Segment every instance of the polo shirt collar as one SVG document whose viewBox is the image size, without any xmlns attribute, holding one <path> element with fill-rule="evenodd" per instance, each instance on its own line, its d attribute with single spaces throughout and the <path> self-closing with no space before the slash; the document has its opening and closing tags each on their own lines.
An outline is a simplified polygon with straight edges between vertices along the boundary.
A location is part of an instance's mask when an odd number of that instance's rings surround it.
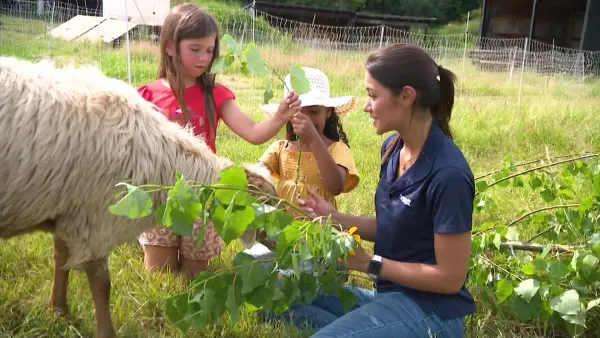
<svg viewBox="0 0 600 338">
<path fill-rule="evenodd" d="M 400 177 L 394 181 L 398 170 L 399 162 L 399 152 L 403 145 L 403 140 L 401 139 L 398 141 L 392 154 L 388 160 L 389 162 L 386 169 L 387 184 L 391 183 L 390 192 L 397 190 L 402 190 L 425 179 L 431 172 L 439 149 L 443 143 L 445 136 L 440 127 L 434 122 L 431 126 L 429 133 L 415 163 Z"/>
</svg>

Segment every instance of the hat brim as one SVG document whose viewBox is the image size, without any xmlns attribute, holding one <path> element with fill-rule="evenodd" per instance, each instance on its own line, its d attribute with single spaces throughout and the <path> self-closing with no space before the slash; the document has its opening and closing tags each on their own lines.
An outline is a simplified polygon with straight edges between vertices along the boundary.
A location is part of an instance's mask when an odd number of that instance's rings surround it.
<svg viewBox="0 0 600 338">
<path fill-rule="evenodd" d="M 355 96 L 344 96 L 342 97 L 335 97 L 324 99 L 313 98 L 309 98 L 303 99 L 301 103 L 301 107 L 314 106 L 323 106 L 327 107 L 334 108 L 335 113 L 339 116 L 345 115 L 354 109 L 356 105 L 357 100 Z M 269 104 L 260 106 L 264 112 L 270 115 L 274 114 L 277 110 L 279 106 L 279 103 Z"/>
</svg>

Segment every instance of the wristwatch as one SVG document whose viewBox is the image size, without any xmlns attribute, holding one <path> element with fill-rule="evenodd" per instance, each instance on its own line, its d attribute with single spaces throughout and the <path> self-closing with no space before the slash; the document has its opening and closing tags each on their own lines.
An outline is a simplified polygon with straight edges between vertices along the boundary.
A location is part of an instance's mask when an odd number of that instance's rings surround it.
<svg viewBox="0 0 600 338">
<path fill-rule="evenodd" d="M 367 271 L 370 278 L 374 280 L 379 276 L 381 270 L 382 264 L 382 257 L 378 255 L 374 255 L 371 260 L 369 264 L 368 269 Z"/>
</svg>

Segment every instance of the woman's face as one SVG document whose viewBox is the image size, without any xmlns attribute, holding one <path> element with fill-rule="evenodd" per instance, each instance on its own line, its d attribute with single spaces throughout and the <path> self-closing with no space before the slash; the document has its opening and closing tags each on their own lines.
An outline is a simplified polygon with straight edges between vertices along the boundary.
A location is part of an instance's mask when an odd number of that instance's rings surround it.
<svg viewBox="0 0 600 338">
<path fill-rule="evenodd" d="M 368 93 L 368 97 L 363 108 L 369 114 L 376 129 L 376 133 L 380 135 L 393 130 L 401 130 L 404 125 L 408 125 L 412 110 L 411 108 L 414 101 L 414 91 L 411 87 L 406 87 L 397 95 L 392 92 L 372 77 L 368 71 L 366 71 L 365 80 L 365 86 Z"/>
</svg>

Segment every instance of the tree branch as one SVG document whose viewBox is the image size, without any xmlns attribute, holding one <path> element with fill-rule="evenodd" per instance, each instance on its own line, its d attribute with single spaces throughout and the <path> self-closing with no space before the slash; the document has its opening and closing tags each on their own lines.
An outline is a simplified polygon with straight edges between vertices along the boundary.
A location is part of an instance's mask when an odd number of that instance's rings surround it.
<svg viewBox="0 0 600 338">
<path fill-rule="evenodd" d="M 584 159 L 600 156 L 600 154 L 593 153 L 595 154 L 588 154 L 580 156 L 575 158 L 564 160 L 558 161 L 544 165 L 539 166 L 515 173 L 503 178 L 493 182 L 488 185 L 488 188 L 507 180 L 532 172 L 542 169 L 562 164 Z M 477 195 L 480 193 L 478 192 L 475 194 Z"/>
<path fill-rule="evenodd" d="M 504 242 L 500 244 L 500 249 L 511 250 L 516 250 L 536 252 L 543 252 L 546 245 L 522 242 Z M 562 253 L 568 253 L 572 252 L 578 248 L 576 246 L 562 245 L 552 244 L 551 250 L 555 252 Z"/>
<path fill-rule="evenodd" d="M 578 204 L 568 204 L 564 205 L 559 205 L 549 206 L 530 211 L 524 214 L 518 218 L 514 220 L 507 225 L 508 227 L 512 226 L 521 221 L 527 217 L 532 215 L 538 212 L 556 209 L 567 208 L 572 208 L 577 207 L 580 205 Z"/>
<path fill-rule="evenodd" d="M 512 165 L 516 168 L 532 164 L 540 161 L 544 159 L 545 158 L 540 158 L 536 159 L 532 159 Z M 476 177 L 475 176 L 475 180 L 491 176 L 492 175 L 501 171 L 502 170 L 495 170 Z M 579 154 L 570 154 L 568 155 L 561 155 L 553 157 L 551 158 L 554 159 L 558 159 L 576 156 L 581 155 Z"/>
</svg>

